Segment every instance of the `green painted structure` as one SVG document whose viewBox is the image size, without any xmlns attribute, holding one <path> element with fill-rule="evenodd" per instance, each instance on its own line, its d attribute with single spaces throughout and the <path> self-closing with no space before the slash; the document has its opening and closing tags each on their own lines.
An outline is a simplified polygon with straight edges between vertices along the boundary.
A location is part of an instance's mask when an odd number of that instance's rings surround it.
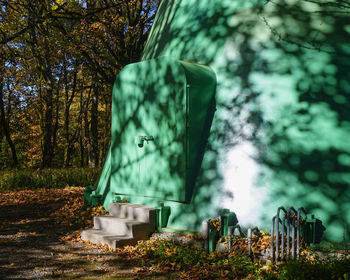
<svg viewBox="0 0 350 280">
<path fill-rule="evenodd" d="M 116 195 L 142 196 L 187 203 L 191 201 L 194 185 L 200 166 L 214 110 L 216 79 L 214 72 L 209 68 L 198 64 L 165 58 L 158 58 L 128 65 L 119 74 L 115 83 L 112 107 L 112 123 L 111 158 L 111 170 L 110 185 L 119 187 L 114 190 Z"/>
<path fill-rule="evenodd" d="M 226 208 L 236 212 L 240 225 L 269 229 L 273 215 L 279 206 L 304 207 L 323 221 L 326 240 L 345 244 L 350 242 L 350 5 L 343 1 L 278 0 L 274 1 L 244 0 L 163 0 L 160 5 L 141 62 L 126 66 L 117 77 L 113 90 L 111 147 L 96 190 L 102 197 L 104 207 L 120 197 L 132 202 L 158 206 L 162 202 L 172 210 L 166 230 L 199 230 L 202 220 L 218 215 L 220 209 Z"/>
</svg>

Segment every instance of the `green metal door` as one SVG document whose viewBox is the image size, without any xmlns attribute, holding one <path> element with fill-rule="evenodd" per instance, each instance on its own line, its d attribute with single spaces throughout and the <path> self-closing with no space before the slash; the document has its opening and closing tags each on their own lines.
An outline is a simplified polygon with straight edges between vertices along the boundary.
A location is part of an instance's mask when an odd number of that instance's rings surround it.
<svg viewBox="0 0 350 280">
<path fill-rule="evenodd" d="M 167 200 L 186 202 L 190 200 L 193 189 L 195 174 L 199 169 L 203 149 L 201 144 L 204 130 L 208 132 L 209 128 L 206 124 L 209 105 L 214 96 L 216 78 L 209 68 L 191 63 L 175 61 L 166 57 L 128 65 L 119 74 L 116 80 L 113 93 L 112 116 L 111 171 L 111 190 L 120 195 L 151 197 Z M 198 82 L 198 76 L 202 82 Z M 210 89 L 206 88 L 210 84 Z M 192 107 L 192 103 L 197 105 Z"/>
</svg>

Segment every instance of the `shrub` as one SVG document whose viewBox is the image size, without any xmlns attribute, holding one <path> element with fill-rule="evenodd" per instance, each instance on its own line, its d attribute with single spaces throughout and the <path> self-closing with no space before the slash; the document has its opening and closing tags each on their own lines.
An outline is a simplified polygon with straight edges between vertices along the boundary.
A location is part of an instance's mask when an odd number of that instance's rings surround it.
<svg viewBox="0 0 350 280">
<path fill-rule="evenodd" d="M 68 169 L 54 169 L 32 170 L 18 170 L 4 171 L 0 172 L 0 191 L 27 189 L 48 188 L 63 188 L 68 185 L 71 186 L 86 186 L 90 184 L 95 182 L 98 177 L 100 173 L 100 168 L 91 169 L 93 168 L 70 168 Z"/>
<path fill-rule="evenodd" d="M 259 266 L 251 261 L 246 255 L 229 255 L 218 252 L 207 254 L 204 249 L 189 245 L 180 244 L 170 241 L 152 239 L 145 241 L 141 241 L 135 246 L 128 246 L 122 249 L 118 249 L 117 253 L 127 255 L 141 260 L 142 264 L 147 267 L 157 266 L 159 270 L 168 271 L 183 271 L 178 274 L 179 279 L 240 279 L 252 276 L 257 273 Z"/>
<path fill-rule="evenodd" d="M 305 257 L 298 260 L 290 260 L 283 263 L 273 264 L 266 265 L 254 262 L 244 253 L 239 250 L 234 252 L 229 255 L 226 253 L 215 252 L 208 254 L 201 248 L 177 243 L 170 241 L 158 240 L 152 238 L 146 241 L 141 241 L 135 246 L 128 246 L 117 250 L 117 254 L 125 255 L 129 258 L 134 258 L 141 261 L 141 265 L 146 269 L 162 271 L 178 271 L 178 279 L 188 280 L 193 279 L 248 279 L 271 280 L 317 280 L 322 279 L 333 280 L 350 280 L 350 260 L 349 256 L 340 258 L 331 255 L 318 259 L 313 256 Z"/>
<path fill-rule="evenodd" d="M 275 265 L 270 266 L 260 270 L 259 274 L 261 279 L 276 280 L 337 280 L 348 280 L 350 273 L 350 257 L 342 257 L 338 258 L 333 256 L 328 256 L 321 259 L 309 258 L 303 258 L 299 260 L 291 260 Z"/>
<path fill-rule="evenodd" d="M 315 260 L 303 259 L 299 261 L 289 261 L 284 264 L 281 269 L 280 275 L 281 275 L 280 279 L 291 280 L 304 280 L 315 279 L 319 280 L 342 279 L 346 279 L 346 275 L 350 273 L 350 258 L 338 258 L 330 256 L 322 259 Z"/>
</svg>

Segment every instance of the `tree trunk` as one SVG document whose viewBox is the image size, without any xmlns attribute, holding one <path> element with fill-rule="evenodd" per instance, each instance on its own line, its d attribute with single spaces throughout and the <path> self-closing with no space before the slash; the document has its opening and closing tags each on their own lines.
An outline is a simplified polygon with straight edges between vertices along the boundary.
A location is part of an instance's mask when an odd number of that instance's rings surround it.
<svg viewBox="0 0 350 280">
<path fill-rule="evenodd" d="M 69 105 L 66 101 L 65 105 L 64 118 L 64 131 L 66 143 L 64 155 L 64 166 L 69 168 L 71 159 L 72 147 L 71 140 L 69 131 L 70 117 L 70 103 Z"/>
<path fill-rule="evenodd" d="M 57 85 L 57 93 L 55 103 L 56 103 L 55 116 L 55 121 L 53 127 L 53 132 L 51 148 L 50 153 L 51 160 L 55 159 L 54 158 L 55 151 L 57 144 L 57 134 L 59 122 L 59 111 L 60 107 L 59 100 L 59 85 Z"/>
<path fill-rule="evenodd" d="M 83 167 L 84 167 L 84 161 L 85 163 L 84 157 L 85 159 L 84 145 L 84 141 L 83 122 L 83 93 L 81 90 L 80 97 L 80 116 L 79 121 L 80 121 L 78 125 L 80 126 L 80 135 L 79 139 L 80 149 L 80 166 Z"/>
<path fill-rule="evenodd" d="M 43 142 L 43 148 L 42 163 L 41 167 L 44 168 L 50 168 L 52 164 L 52 132 L 53 126 L 52 128 L 53 120 L 53 90 L 51 85 L 48 85 L 46 92 L 45 99 L 45 112 L 44 117 Z"/>
<path fill-rule="evenodd" d="M 87 98 L 84 99 L 82 110 L 82 129 L 84 133 L 83 134 L 83 142 L 86 153 L 86 161 L 85 166 L 93 167 L 92 166 L 92 149 L 90 129 L 88 114 L 89 110 L 90 99 L 93 86 L 91 84 L 88 94 Z"/>
<path fill-rule="evenodd" d="M 93 93 L 92 98 L 91 117 L 91 150 L 92 154 L 91 167 L 97 167 L 99 164 L 99 156 L 98 135 L 98 106 L 99 92 L 98 85 L 97 81 L 92 81 L 93 83 Z"/>
<path fill-rule="evenodd" d="M 69 95 L 68 80 L 67 73 L 67 69 L 63 70 L 65 71 L 64 77 L 65 83 L 65 98 L 64 121 L 64 132 L 66 143 L 64 158 L 64 165 L 65 167 L 69 167 L 74 146 L 74 144 L 77 140 L 79 136 L 79 125 L 77 126 L 73 135 L 71 137 L 70 132 L 70 109 L 74 99 L 76 91 L 77 79 L 77 64 L 76 62 L 73 77 L 73 81 L 72 92 L 70 96 Z M 80 122 L 81 124 L 81 121 L 79 117 Z"/>
<path fill-rule="evenodd" d="M 2 129 L 3 129 L 1 125 L 0 126 L 0 155 L 2 151 L 2 145 L 3 137 L 4 137 Z"/>
<path fill-rule="evenodd" d="M 91 147 L 91 141 L 89 125 L 88 116 L 88 112 L 86 107 L 85 106 L 83 115 L 84 131 L 84 142 L 86 150 L 87 162 L 86 164 L 87 166 L 92 167 Z"/>
<path fill-rule="evenodd" d="M 12 155 L 13 162 L 16 167 L 18 165 L 18 161 L 15 146 L 11 138 L 10 134 L 8 121 L 6 120 L 3 96 L 3 90 L 4 82 L 3 69 L 4 63 L 2 60 L 0 67 L 1 67 L 0 88 L 0 120 L 3 132 L 10 147 Z"/>
</svg>

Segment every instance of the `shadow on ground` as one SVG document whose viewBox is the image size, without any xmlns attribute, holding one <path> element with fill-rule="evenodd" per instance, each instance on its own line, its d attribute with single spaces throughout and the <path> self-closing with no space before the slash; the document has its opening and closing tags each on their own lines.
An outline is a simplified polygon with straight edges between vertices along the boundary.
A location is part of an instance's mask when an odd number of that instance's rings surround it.
<svg viewBox="0 0 350 280">
<path fill-rule="evenodd" d="M 65 226 L 59 225 L 52 214 L 67 203 L 67 199 L 52 194 L 56 191 L 52 188 L 52 193 L 46 193 L 45 199 L 41 202 L 34 198 L 24 197 L 19 201 L 8 198 L 8 194 L 0 193 L 0 279 L 110 279 L 146 279 L 150 277 L 154 279 L 169 279 L 168 275 L 157 274 L 151 275 L 138 271 L 135 261 L 129 261 L 121 258 L 110 252 L 93 248 L 83 243 L 73 242 L 62 242 L 59 238 L 76 229 Z M 16 197 L 16 192 L 11 192 L 11 197 Z"/>
</svg>

